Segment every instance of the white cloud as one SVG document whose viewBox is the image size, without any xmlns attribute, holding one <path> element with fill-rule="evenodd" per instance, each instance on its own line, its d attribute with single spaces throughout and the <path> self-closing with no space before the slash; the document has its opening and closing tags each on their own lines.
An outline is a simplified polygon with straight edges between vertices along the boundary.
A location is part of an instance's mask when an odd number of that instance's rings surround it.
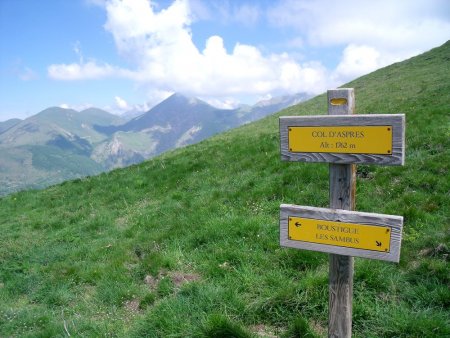
<svg viewBox="0 0 450 338">
<path fill-rule="evenodd" d="M 142 113 L 146 112 L 152 108 L 153 104 L 146 103 L 140 104 L 129 104 L 126 100 L 119 96 L 114 96 L 114 104 L 110 105 L 106 105 L 101 108 L 106 111 L 116 115 L 121 115 L 132 112 L 135 113 Z M 163 101 L 160 99 L 158 100 L 152 100 L 152 102 L 158 102 Z"/>
<path fill-rule="evenodd" d="M 67 109 L 71 109 L 79 112 L 89 108 L 92 108 L 93 106 L 93 105 L 89 103 L 77 104 L 73 105 L 65 103 L 63 103 L 59 105 L 60 108 Z"/>
<path fill-rule="evenodd" d="M 73 49 L 79 60 L 78 62 L 67 64 L 52 64 L 47 69 L 48 76 L 53 79 L 58 80 L 74 81 L 79 80 L 92 80 L 101 79 L 109 77 L 116 77 L 129 78 L 134 76 L 133 72 L 128 70 L 113 66 L 106 63 L 99 64 L 96 60 L 89 60 L 85 63 L 80 42 L 76 41 L 74 44 Z"/>
<path fill-rule="evenodd" d="M 73 46 L 80 62 L 68 64 L 55 64 L 48 67 L 48 76 L 57 80 L 99 79 L 109 77 L 118 77 L 132 79 L 154 96 L 164 96 L 175 91 L 206 97 L 228 97 L 236 95 L 262 95 L 272 92 L 290 92 L 305 91 L 311 93 L 317 93 L 325 89 L 324 69 L 319 63 L 300 64 L 287 54 L 278 54 L 264 55 L 257 47 L 243 44 L 236 44 L 230 53 L 225 49 L 222 37 L 213 35 L 207 39 L 204 50 L 199 50 L 193 42 L 190 27 L 193 19 L 188 0 L 175 0 L 168 8 L 156 11 L 154 2 L 143 0 L 110 0 L 104 6 L 108 17 L 104 28 L 112 34 L 119 54 L 133 64 L 135 68 L 130 70 L 115 67 L 105 63 L 100 64 L 93 60 L 84 62 L 79 42 Z M 247 17 L 250 21 L 258 19 L 260 11 L 256 6 L 244 5 L 231 7 L 234 14 L 242 18 Z M 222 106 L 229 106 L 225 99 Z"/>
<path fill-rule="evenodd" d="M 342 58 L 335 70 L 333 76 L 336 82 L 341 83 L 345 82 L 358 77 L 364 74 L 367 74 L 381 67 L 384 63 L 379 52 L 373 48 L 368 46 L 351 44 L 344 49 Z"/>
<path fill-rule="evenodd" d="M 213 97 L 204 97 L 206 98 L 202 98 L 202 100 L 215 107 L 221 109 L 233 109 L 238 107 L 240 103 L 236 98 L 230 97 L 225 97 L 221 99 L 220 99 Z"/>
<path fill-rule="evenodd" d="M 99 65 L 94 61 L 90 61 L 85 63 L 57 64 L 50 65 L 47 70 L 50 78 L 57 80 L 74 80 L 97 79 L 104 78 L 118 74 L 122 72 L 118 69 L 107 64 Z"/>
<path fill-rule="evenodd" d="M 132 106 L 132 110 L 140 112 L 146 112 L 152 108 L 154 106 L 147 104 L 149 103 L 146 103 L 142 104 L 136 104 Z"/>
<path fill-rule="evenodd" d="M 377 69 L 413 56 L 444 43 L 449 38 L 450 26 L 450 2 L 443 0 L 419 0 L 401 1 L 381 0 L 377 1 L 347 0 L 340 1 L 328 0 L 305 1 L 281 0 L 268 11 L 268 19 L 273 25 L 293 29 L 298 34 L 296 39 L 313 48 L 343 48 L 342 56 L 336 69 L 332 70 L 329 76 L 328 87 L 342 84 L 357 77 L 368 73 Z"/>
<path fill-rule="evenodd" d="M 129 105 L 128 104 L 125 100 L 118 96 L 115 96 L 115 98 L 116 106 L 121 110 L 126 110 L 130 109 Z"/>
<path fill-rule="evenodd" d="M 450 10 L 450 3 L 445 0 L 419 0 L 399 1 L 384 0 L 374 1 L 352 0 L 339 1 L 329 0 L 305 1 L 281 0 L 269 12 L 268 16 L 273 25 L 286 26 L 294 28 L 313 46 L 339 46 L 353 44 L 370 46 L 382 53 L 388 52 L 401 58 L 422 52 L 441 44 L 448 40 L 450 28 L 449 14 Z"/>
<path fill-rule="evenodd" d="M 142 85 L 169 91 L 177 91 L 200 96 L 227 96 L 245 93 L 250 94 L 263 94 L 274 91 L 306 91 L 316 93 L 324 89 L 324 69 L 320 64 L 314 63 L 300 65 L 287 54 L 263 55 L 259 49 L 250 45 L 236 44 L 231 52 L 227 52 L 221 36 L 212 36 L 207 39 L 205 49 L 201 51 L 193 44 L 190 27 L 192 19 L 188 0 L 175 0 L 169 8 L 156 12 L 152 2 L 144 0 L 112 0 L 106 5 L 107 17 L 106 30 L 112 33 L 119 53 L 127 59 L 134 62 L 136 70 L 128 75 Z M 240 7 L 241 13 L 249 13 L 253 11 L 250 7 Z"/>
<path fill-rule="evenodd" d="M 395 48 L 411 47 L 424 44 L 428 47 L 433 47 L 448 40 L 450 4 L 447 0 L 419 0 L 399 1 L 383 0 L 375 1 L 353 0 L 338 1 L 330 0 L 302 1 L 284 0 L 279 2 L 269 12 L 269 18 L 274 25 L 295 27 L 304 33 L 311 44 L 322 45 L 335 45 L 352 43 Z"/>
<path fill-rule="evenodd" d="M 180 92 L 201 97 L 223 107 L 233 106 L 237 98 L 301 92 L 315 94 L 391 63 L 422 52 L 447 40 L 450 29 L 450 22 L 442 9 L 450 6 L 443 0 L 412 0 L 408 2 L 384 0 L 377 1 L 347 0 L 338 2 L 331 0 L 306 1 L 280 0 L 268 11 L 267 17 L 273 25 L 288 27 L 299 34 L 289 37 L 288 47 L 304 50 L 311 47 L 343 49 L 341 59 L 334 70 L 327 69 L 318 61 L 298 61 L 306 58 L 287 53 L 265 54 L 255 46 L 238 43 L 231 49 L 226 50 L 222 36 L 215 35 L 207 38 L 203 49 L 197 47 L 192 40 L 191 26 L 194 20 L 214 20 L 219 15 L 226 21 L 254 23 L 263 19 L 261 3 L 234 3 L 230 1 L 205 3 L 200 0 L 175 0 L 166 9 L 160 9 L 153 0 L 85 0 L 100 5 L 106 11 L 107 19 L 104 28 L 113 36 L 118 53 L 132 66 L 129 70 L 91 60 L 84 62 L 79 43 L 75 44 L 74 49 L 79 58 L 79 62 L 68 64 L 57 64 L 47 67 L 50 78 L 61 80 L 97 79 L 109 77 L 126 78 L 136 82 L 139 88 L 147 93 L 147 98 L 150 103 L 158 102 L 174 92 Z M 116 97 L 116 110 L 124 109 L 127 104 L 122 98 Z"/>
</svg>

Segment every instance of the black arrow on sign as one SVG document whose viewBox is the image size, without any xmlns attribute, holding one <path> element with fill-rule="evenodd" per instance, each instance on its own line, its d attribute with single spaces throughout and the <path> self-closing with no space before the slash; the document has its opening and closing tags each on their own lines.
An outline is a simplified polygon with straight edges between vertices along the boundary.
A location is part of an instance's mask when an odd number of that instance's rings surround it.
<svg viewBox="0 0 450 338">
<path fill-rule="evenodd" d="M 376 240 L 376 245 L 379 246 L 383 245 L 382 244 L 381 242 L 377 241 Z"/>
<path fill-rule="evenodd" d="M 301 225 L 301 223 L 297 222 L 295 224 L 296 227 L 300 227 Z"/>
</svg>

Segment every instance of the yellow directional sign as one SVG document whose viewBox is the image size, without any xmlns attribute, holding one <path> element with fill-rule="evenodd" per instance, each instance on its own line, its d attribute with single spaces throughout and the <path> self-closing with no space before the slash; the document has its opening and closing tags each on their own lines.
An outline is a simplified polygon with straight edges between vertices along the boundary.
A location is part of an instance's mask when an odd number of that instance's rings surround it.
<svg viewBox="0 0 450 338">
<path fill-rule="evenodd" d="M 288 236 L 289 240 L 330 245 L 344 247 L 384 252 L 390 252 L 391 227 L 378 226 L 350 223 L 338 222 L 315 219 L 296 217 L 288 217 Z"/>
<path fill-rule="evenodd" d="M 383 126 L 297 126 L 289 127 L 288 132 L 288 147 L 290 152 L 309 153 L 334 153 L 357 154 L 375 154 L 392 155 L 392 126 L 385 125 Z"/>
</svg>

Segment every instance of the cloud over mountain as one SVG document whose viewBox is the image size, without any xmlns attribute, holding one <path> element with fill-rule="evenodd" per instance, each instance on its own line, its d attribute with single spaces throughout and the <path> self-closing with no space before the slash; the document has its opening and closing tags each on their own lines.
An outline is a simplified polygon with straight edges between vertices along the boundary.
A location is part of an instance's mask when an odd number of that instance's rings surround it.
<svg viewBox="0 0 450 338">
<path fill-rule="evenodd" d="M 99 78 L 109 76 L 126 77 L 132 79 L 149 90 L 156 89 L 170 91 L 180 91 L 201 96 L 224 96 L 244 93 L 251 94 L 264 94 L 278 91 L 297 92 L 301 91 L 315 93 L 325 89 L 325 69 L 321 64 L 312 62 L 301 64 L 286 53 L 265 55 L 255 46 L 237 43 L 231 51 L 227 51 L 222 37 L 215 35 L 208 38 L 205 43 L 205 47 L 202 51 L 194 44 L 190 27 L 194 18 L 187 0 L 176 0 L 168 8 L 157 11 L 154 3 L 144 0 L 112 0 L 105 3 L 107 18 L 105 29 L 113 35 L 118 53 L 132 65 L 132 70 L 120 69 L 107 64 L 93 62 L 52 65 L 47 69 L 52 78 L 71 80 Z M 243 7 L 239 11 L 249 12 L 251 8 Z"/>
<path fill-rule="evenodd" d="M 279 0 L 269 4 L 244 2 L 238 4 L 229 2 L 193 0 L 175 0 L 166 8 L 161 8 L 160 4 L 151 0 L 90 0 L 102 7 L 106 14 L 105 30 L 113 37 L 116 50 L 128 66 L 117 66 L 91 59 L 67 64 L 54 64 L 48 67 L 48 76 L 58 80 L 87 80 L 109 78 L 124 78 L 132 81 L 147 94 L 149 101 L 156 101 L 174 92 L 182 92 L 209 100 L 230 100 L 241 96 L 304 92 L 316 94 L 384 66 L 417 54 L 445 41 L 450 27 L 449 15 L 442 12 L 442 8 L 450 8 L 444 0 L 413 0 L 406 4 L 385 0 L 374 2 L 351 0 L 338 2 L 330 0 L 307 1 Z M 288 52 L 268 52 L 261 46 L 237 42 L 233 45 L 219 34 L 205 36 L 201 41 L 192 39 L 194 26 L 198 21 L 223 20 L 224 24 L 235 24 L 249 27 L 263 21 L 270 23 L 273 29 L 282 27 L 293 32 L 284 42 Z M 338 58 L 331 66 L 324 65 L 327 52 Z M 316 48 L 316 56 L 304 56 L 309 48 Z"/>
</svg>

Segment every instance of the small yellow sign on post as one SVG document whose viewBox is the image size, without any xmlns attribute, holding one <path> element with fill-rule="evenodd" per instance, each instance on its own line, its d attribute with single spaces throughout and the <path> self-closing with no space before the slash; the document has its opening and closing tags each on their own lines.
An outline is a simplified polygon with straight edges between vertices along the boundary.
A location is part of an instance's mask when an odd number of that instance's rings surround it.
<svg viewBox="0 0 450 338">
<path fill-rule="evenodd" d="M 390 246 L 391 228 L 384 226 L 375 226 L 351 223 L 335 222 L 325 220 L 294 217 L 289 217 L 288 234 L 289 239 L 299 241 L 337 246 L 360 249 L 384 252 L 389 252 Z"/>
<path fill-rule="evenodd" d="M 377 154 L 381 154 L 388 155 L 392 154 L 392 126 L 328 126 L 324 127 L 316 126 L 301 126 L 297 127 L 289 127 L 288 132 L 288 146 L 290 152 L 330 153 Z"/>
<path fill-rule="evenodd" d="M 335 209 L 319 208 L 286 204 L 282 204 L 280 208 L 280 245 L 287 247 L 324 252 L 341 255 L 398 262 L 400 255 L 401 238 L 403 223 L 403 217 L 399 216 Z"/>
</svg>

